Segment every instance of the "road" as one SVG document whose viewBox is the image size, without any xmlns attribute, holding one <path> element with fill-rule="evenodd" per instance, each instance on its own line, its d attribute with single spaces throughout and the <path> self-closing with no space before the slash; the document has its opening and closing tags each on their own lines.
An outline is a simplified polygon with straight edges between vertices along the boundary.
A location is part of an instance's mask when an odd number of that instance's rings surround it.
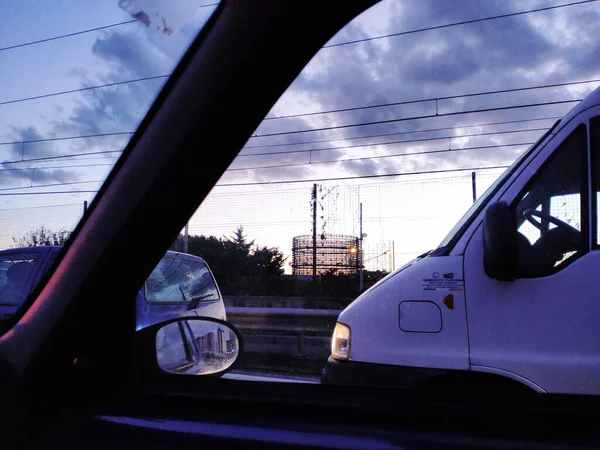
<svg viewBox="0 0 600 450">
<path fill-rule="evenodd" d="M 234 371 L 226 374 L 222 378 L 227 379 L 244 381 L 267 382 L 292 383 L 315 384 L 320 384 L 319 376 L 305 375 L 290 375 L 281 373 L 265 372 Z"/>
</svg>

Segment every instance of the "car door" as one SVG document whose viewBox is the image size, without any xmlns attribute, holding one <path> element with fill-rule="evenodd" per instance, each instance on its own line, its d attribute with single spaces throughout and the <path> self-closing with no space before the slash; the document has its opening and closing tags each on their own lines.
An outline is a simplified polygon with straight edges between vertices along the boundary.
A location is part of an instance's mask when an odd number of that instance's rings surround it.
<svg viewBox="0 0 600 450">
<path fill-rule="evenodd" d="M 596 272 L 600 264 L 600 252 L 590 249 L 590 214 L 597 195 L 589 196 L 589 144 L 588 135 L 590 114 L 582 114 L 561 130 L 555 138 L 512 185 L 502 199 L 509 203 L 516 219 L 518 249 L 517 280 L 503 283 L 485 275 L 483 260 L 482 227 L 477 230 L 468 245 L 465 256 L 465 271 L 470 350 L 470 365 L 473 370 L 497 373 L 517 379 L 539 390 L 551 392 L 600 393 L 600 330 L 598 326 L 600 281 Z M 598 128 L 595 118 L 591 127 Z"/>
</svg>

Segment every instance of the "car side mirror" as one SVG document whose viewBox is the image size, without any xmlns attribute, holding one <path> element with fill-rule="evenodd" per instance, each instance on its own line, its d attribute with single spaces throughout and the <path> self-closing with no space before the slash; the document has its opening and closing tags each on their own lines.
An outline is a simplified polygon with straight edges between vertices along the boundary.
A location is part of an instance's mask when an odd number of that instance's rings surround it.
<svg viewBox="0 0 600 450">
<path fill-rule="evenodd" d="M 485 212 L 483 224 L 483 241 L 484 269 L 486 274 L 490 277 L 499 281 L 514 281 L 516 277 L 517 259 L 517 252 L 516 219 L 510 208 L 506 202 L 502 201 L 490 204 L 487 208 Z"/>
<path fill-rule="evenodd" d="M 164 374 L 185 375 L 203 375 L 218 376 L 222 375 L 231 369 L 243 351 L 243 339 L 238 330 L 231 324 L 218 319 L 198 317 L 183 317 L 166 321 L 138 331 L 136 331 L 138 358 L 145 376 L 152 372 L 156 375 Z"/>
</svg>

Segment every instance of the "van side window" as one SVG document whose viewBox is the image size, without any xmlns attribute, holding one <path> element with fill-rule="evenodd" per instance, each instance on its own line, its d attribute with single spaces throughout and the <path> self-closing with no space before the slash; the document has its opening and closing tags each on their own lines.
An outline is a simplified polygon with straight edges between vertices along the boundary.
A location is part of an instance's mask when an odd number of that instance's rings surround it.
<svg viewBox="0 0 600 450">
<path fill-rule="evenodd" d="M 180 303 L 184 302 L 217 300 L 219 296 L 215 282 L 207 266 L 204 262 L 190 259 L 173 257 L 164 257 L 150 275 L 146 283 L 146 297 L 149 302 Z"/>
<path fill-rule="evenodd" d="M 600 226 L 598 209 L 600 202 L 600 117 L 596 117 L 590 120 L 590 152 L 592 172 L 592 178 L 593 184 L 592 188 L 593 196 L 592 208 L 593 220 L 592 220 L 594 243 L 593 241 L 594 248 L 600 248 Z"/>
<path fill-rule="evenodd" d="M 555 150 L 548 163 L 533 177 L 532 181 L 519 198 L 515 208 L 518 233 L 517 233 L 519 276 L 524 278 L 546 276 L 554 273 L 586 251 L 583 235 L 588 231 L 581 226 L 586 222 L 582 217 L 583 205 L 586 201 L 583 195 L 586 176 L 584 171 L 587 148 L 586 126 L 581 125 Z"/>
</svg>

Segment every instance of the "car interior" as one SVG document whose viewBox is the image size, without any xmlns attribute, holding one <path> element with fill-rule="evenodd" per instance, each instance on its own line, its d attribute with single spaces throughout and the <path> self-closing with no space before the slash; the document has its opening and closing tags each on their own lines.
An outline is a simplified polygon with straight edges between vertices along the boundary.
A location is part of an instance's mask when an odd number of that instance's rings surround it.
<svg viewBox="0 0 600 450">
<path fill-rule="evenodd" d="M 587 229 L 581 227 L 579 216 L 582 187 L 585 178 L 582 177 L 582 162 L 586 152 L 585 127 L 579 127 L 565 142 L 559 152 L 539 173 L 534 179 L 516 206 L 517 229 L 523 231 L 523 223 L 535 227 L 530 232 L 530 240 L 521 231 L 517 232 L 518 241 L 518 249 L 519 271 L 522 276 L 531 277 L 550 274 L 557 266 L 566 264 L 579 257 L 584 252 L 582 234 Z M 560 213 L 561 217 L 555 217 Z"/>
<path fill-rule="evenodd" d="M 247 383 L 202 376 L 185 376 L 164 372 L 144 356 L 155 343 L 156 329 L 151 327 L 147 333 L 135 334 L 135 296 L 173 241 L 285 89 L 320 48 L 350 20 L 376 2 L 369 0 L 347 2 L 261 1 L 222 1 L 176 68 L 53 265 L 17 314 L 4 323 L 0 344 L 2 448 L 186 448 L 208 446 L 223 448 L 558 448 L 597 443 L 597 400 L 572 396 L 517 396 L 449 391 L 372 387 L 323 386 Z M 6 272 L 9 283 L 17 269 L 15 265 Z"/>
</svg>

